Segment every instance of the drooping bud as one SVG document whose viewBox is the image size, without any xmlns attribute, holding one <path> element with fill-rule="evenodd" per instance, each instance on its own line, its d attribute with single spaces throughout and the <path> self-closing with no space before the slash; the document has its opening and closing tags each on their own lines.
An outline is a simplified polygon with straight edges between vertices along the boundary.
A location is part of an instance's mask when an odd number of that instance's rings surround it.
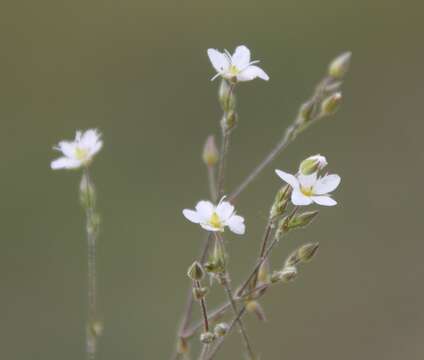
<svg viewBox="0 0 424 360">
<path fill-rule="evenodd" d="M 95 203 L 96 194 L 95 189 L 89 178 L 85 172 L 84 172 L 81 179 L 79 192 L 81 205 L 85 208 L 93 208 Z"/>
<path fill-rule="evenodd" d="M 236 105 L 236 100 L 233 89 L 234 85 L 230 85 L 227 80 L 223 79 L 222 78 L 218 94 L 219 100 L 221 107 L 224 112 L 228 112 L 234 110 Z"/>
<path fill-rule="evenodd" d="M 187 276 L 192 280 L 194 281 L 198 281 L 202 280 L 205 274 L 203 268 L 199 262 L 198 261 L 194 261 L 192 265 L 189 268 L 187 272 Z"/>
<path fill-rule="evenodd" d="M 344 77 L 348 70 L 350 65 L 352 53 L 350 52 L 344 52 L 333 60 L 330 64 L 329 67 L 328 72 L 331 77 L 338 79 L 340 79 Z"/>
<path fill-rule="evenodd" d="M 281 187 L 279 191 L 277 193 L 273 204 L 270 211 L 270 218 L 272 219 L 283 214 L 285 211 L 290 201 L 291 189 L 292 188 L 288 185 L 284 185 L 286 186 Z"/>
<path fill-rule="evenodd" d="M 299 228 L 304 227 L 310 224 L 318 214 L 318 211 L 306 211 L 306 212 L 296 215 L 289 219 L 289 220 L 286 226 L 287 226 L 287 230 L 290 230 Z"/>
<path fill-rule="evenodd" d="M 216 338 L 215 334 L 211 332 L 203 332 L 200 336 L 200 341 L 204 344 L 209 344 L 213 342 Z"/>
<path fill-rule="evenodd" d="M 331 115 L 337 111 L 340 105 L 342 99 L 342 95 L 341 92 L 337 92 L 333 94 L 324 99 L 321 104 L 321 114 L 322 116 L 326 116 Z"/>
<path fill-rule="evenodd" d="M 228 332 L 229 328 L 229 326 L 227 323 L 223 322 L 217 324 L 214 329 L 214 333 L 217 337 L 221 337 L 225 336 Z"/>
<path fill-rule="evenodd" d="M 281 281 L 286 282 L 290 282 L 294 280 L 297 276 L 298 272 L 297 273 L 297 268 L 294 266 L 285 266 L 281 272 Z"/>
<path fill-rule="evenodd" d="M 301 162 L 299 169 L 299 172 L 304 175 L 310 175 L 318 171 L 323 169 L 328 164 L 325 157 L 320 155 L 321 154 L 316 154 L 318 155 L 311 156 Z"/>
<path fill-rule="evenodd" d="M 315 256 L 317 252 L 319 247 L 319 243 L 310 243 L 304 245 L 298 249 L 297 254 L 298 252 L 298 257 L 300 261 L 305 263 L 311 261 L 314 256 Z"/>
<path fill-rule="evenodd" d="M 216 165 L 219 159 L 219 152 L 216 145 L 214 135 L 209 135 L 204 145 L 202 156 L 204 163 L 208 166 L 212 166 Z"/>
<path fill-rule="evenodd" d="M 193 290 L 193 296 L 196 300 L 200 300 L 204 298 L 208 292 L 209 289 L 206 287 L 194 287 Z"/>
</svg>

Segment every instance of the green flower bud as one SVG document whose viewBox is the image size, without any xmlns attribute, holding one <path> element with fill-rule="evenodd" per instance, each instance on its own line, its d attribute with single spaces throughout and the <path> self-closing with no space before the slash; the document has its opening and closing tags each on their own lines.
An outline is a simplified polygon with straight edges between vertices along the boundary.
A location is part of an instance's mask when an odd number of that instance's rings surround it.
<svg viewBox="0 0 424 360">
<path fill-rule="evenodd" d="M 314 102 L 312 101 L 308 101 L 304 103 L 300 106 L 298 117 L 298 122 L 303 123 L 309 122 L 312 118 L 312 115 L 314 107 Z"/>
<path fill-rule="evenodd" d="M 209 135 L 204 145 L 202 156 L 204 163 L 208 166 L 213 166 L 217 164 L 219 159 L 219 152 L 216 145 L 214 135 Z"/>
<path fill-rule="evenodd" d="M 206 287 L 199 287 L 201 288 L 194 287 L 193 290 L 193 296 L 196 300 L 200 300 L 204 298 L 207 294 L 209 289 Z"/>
<path fill-rule="evenodd" d="M 211 332 L 205 332 L 200 335 L 200 341 L 204 344 L 211 344 L 216 338 L 215 334 L 214 334 Z"/>
<path fill-rule="evenodd" d="M 281 272 L 281 281 L 286 282 L 292 282 L 297 277 L 298 271 L 297 273 L 297 268 L 294 266 L 286 266 Z"/>
<path fill-rule="evenodd" d="M 238 120 L 238 116 L 236 112 L 231 110 L 227 113 L 225 113 L 221 121 L 221 126 L 224 132 L 226 132 L 232 130 L 236 125 Z"/>
<path fill-rule="evenodd" d="M 281 273 L 283 272 L 279 271 L 273 271 L 273 272 L 270 278 L 271 283 L 274 284 L 280 282 L 282 279 Z"/>
<path fill-rule="evenodd" d="M 271 208 L 270 214 L 270 218 L 274 218 L 283 214 L 285 211 L 290 201 L 291 189 L 292 188 L 288 185 L 284 185 L 286 186 L 281 187 L 279 191 L 277 193 L 273 204 Z"/>
<path fill-rule="evenodd" d="M 299 248 L 297 252 L 298 253 L 298 257 L 300 261 L 305 263 L 311 261 L 312 259 L 316 254 L 319 247 L 319 243 L 309 243 L 311 244 L 306 244 Z"/>
<path fill-rule="evenodd" d="M 231 88 L 235 85 L 230 85 L 227 80 L 223 79 L 222 78 L 218 94 L 219 100 L 221 107 L 224 112 L 228 112 L 234 110 L 236 105 L 236 99 L 234 93 Z"/>
<path fill-rule="evenodd" d="M 308 225 L 313 221 L 318 214 L 318 211 L 308 211 L 297 215 L 296 215 L 289 220 L 287 224 L 287 229 L 290 230 L 307 226 Z"/>
<path fill-rule="evenodd" d="M 228 332 L 229 328 L 229 326 L 227 323 L 223 322 L 217 324 L 214 329 L 214 333 L 217 337 L 221 337 L 225 336 Z"/>
<path fill-rule="evenodd" d="M 194 281 L 198 281 L 202 280 L 205 274 L 203 268 L 199 262 L 197 261 L 195 261 L 189 268 L 187 272 L 187 276 L 192 280 Z"/>
<path fill-rule="evenodd" d="M 322 116 L 326 116 L 334 114 L 338 109 L 340 105 L 342 99 L 342 95 L 340 92 L 336 92 L 328 97 L 322 101 L 321 106 L 321 114 Z"/>
<path fill-rule="evenodd" d="M 331 77 L 338 79 L 340 79 L 344 77 L 348 70 L 350 65 L 352 53 L 350 52 L 346 52 L 344 53 L 343 53 L 337 57 L 330 63 L 328 72 Z"/>
<path fill-rule="evenodd" d="M 318 155 L 311 156 L 301 162 L 299 169 L 299 172 L 304 175 L 310 175 L 318 171 L 323 169 L 327 164 L 326 158 L 325 157 L 320 155 L 321 154 L 316 154 Z"/>
</svg>

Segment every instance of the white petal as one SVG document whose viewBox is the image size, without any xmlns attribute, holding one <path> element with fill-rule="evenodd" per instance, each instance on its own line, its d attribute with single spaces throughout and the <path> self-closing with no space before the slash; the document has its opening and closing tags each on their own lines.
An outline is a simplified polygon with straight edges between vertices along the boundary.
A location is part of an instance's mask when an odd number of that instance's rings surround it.
<svg viewBox="0 0 424 360">
<path fill-rule="evenodd" d="M 90 129 L 86 131 L 85 131 L 81 137 L 80 144 L 83 147 L 90 150 L 94 148 L 99 141 L 101 136 L 96 129 Z"/>
<path fill-rule="evenodd" d="M 237 80 L 240 81 L 249 81 L 254 79 L 258 77 L 259 78 L 264 80 L 267 81 L 269 80 L 269 76 L 259 67 L 254 65 L 250 65 L 242 71 L 237 75 Z"/>
<path fill-rule="evenodd" d="M 230 65 L 228 57 L 223 53 L 222 53 L 215 49 L 208 49 L 207 52 L 209 58 L 212 64 L 216 71 L 220 73 L 224 71 L 229 68 Z"/>
<path fill-rule="evenodd" d="M 200 226 L 204 229 L 208 231 L 212 231 L 214 232 L 221 231 L 221 229 L 220 228 L 216 228 L 211 226 L 208 224 L 204 223 L 200 223 Z"/>
<path fill-rule="evenodd" d="M 242 45 L 243 46 L 238 46 L 235 51 L 231 58 L 231 60 L 232 64 L 236 66 L 237 68 L 241 70 L 245 68 L 249 65 L 250 61 L 250 51 L 246 46 Z"/>
<path fill-rule="evenodd" d="M 71 159 L 66 157 L 61 157 L 51 162 L 51 168 L 55 170 L 58 169 L 74 169 L 78 168 L 82 165 L 81 162 L 75 159 Z"/>
<path fill-rule="evenodd" d="M 227 220 L 234 212 L 234 206 L 230 204 L 230 203 L 226 201 L 221 201 L 216 208 L 216 212 L 220 219 L 223 221 Z"/>
<path fill-rule="evenodd" d="M 190 221 L 194 223 L 200 223 L 201 220 L 197 212 L 189 209 L 184 209 L 183 211 L 183 215 Z"/>
<path fill-rule="evenodd" d="M 305 188 L 309 188 L 313 187 L 316 183 L 317 179 L 317 173 L 312 173 L 314 174 L 307 175 L 299 174 L 298 179 L 301 187 Z"/>
<path fill-rule="evenodd" d="M 97 152 L 99 152 L 103 145 L 103 142 L 101 141 L 97 141 L 91 149 L 90 147 L 90 156 L 94 156 Z"/>
<path fill-rule="evenodd" d="M 231 231 L 237 234 L 242 235 L 245 233 L 245 229 L 244 218 L 238 215 L 234 215 L 228 219 L 226 225 L 228 225 Z"/>
<path fill-rule="evenodd" d="M 317 180 L 317 181 L 314 187 L 314 193 L 319 195 L 322 194 L 326 194 L 333 191 L 337 188 L 341 181 L 341 179 L 339 175 L 333 174 L 331 175 L 327 175 Z"/>
<path fill-rule="evenodd" d="M 215 209 L 214 205 L 211 202 L 207 201 L 199 201 L 196 206 L 195 208 L 196 208 L 199 218 L 203 221 L 209 221 Z"/>
<path fill-rule="evenodd" d="M 291 197 L 291 200 L 294 205 L 304 206 L 312 204 L 312 202 L 313 202 L 311 198 L 306 196 L 298 189 L 293 189 Z"/>
<path fill-rule="evenodd" d="M 276 169 L 275 171 L 278 176 L 287 183 L 293 187 L 291 188 L 299 188 L 299 182 L 297 178 L 293 175 L 285 172 L 281 170 Z"/>
<path fill-rule="evenodd" d="M 59 142 L 58 147 L 54 149 L 60 150 L 66 157 L 72 158 L 75 156 L 75 152 L 76 144 L 75 142 L 64 141 L 60 141 L 62 142 Z"/>
<path fill-rule="evenodd" d="M 328 196 L 313 196 L 312 199 L 314 202 L 320 205 L 327 206 L 333 206 L 337 204 L 337 203 L 335 200 Z"/>
</svg>

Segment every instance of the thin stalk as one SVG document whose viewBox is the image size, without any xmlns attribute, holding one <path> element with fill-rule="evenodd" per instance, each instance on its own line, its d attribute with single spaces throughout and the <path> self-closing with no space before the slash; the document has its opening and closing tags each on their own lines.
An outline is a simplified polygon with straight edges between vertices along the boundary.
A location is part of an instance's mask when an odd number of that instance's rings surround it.
<svg viewBox="0 0 424 360">
<path fill-rule="evenodd" d="M 212 202 L 216 203 L 218 196 L 217 191 L 217 187 L 215 170 L 215 166 L 209 165 L 207 167 L 208 173 L 208 177 L 209 189 Z"/>
</svg>

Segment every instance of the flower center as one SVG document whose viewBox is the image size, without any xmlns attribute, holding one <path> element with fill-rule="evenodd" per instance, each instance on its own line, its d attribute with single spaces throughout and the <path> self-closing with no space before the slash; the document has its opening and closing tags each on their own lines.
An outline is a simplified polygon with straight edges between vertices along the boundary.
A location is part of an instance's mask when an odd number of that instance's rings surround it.
<svg viewBox="0 0 424 360">
<path fill-rule="evenodd" d="M 76 147 L 75 150 L 75 155 L 76 159 L 82 162 L 87 160 L 88 156 L 88 150 L 84 148 Z"/>
<path fill-rule="evenodd" d="M 213 213 L 209 221 L 209 224 L 213 227 L 218 229 L 222 228 L 222 224 L 220 219 L 216 212 L 213 212 Z"/>
<path fill-rule="evenodd" d="M 308 187 L 302 187 L 301 185 L 300 189 L 301 191 L 304 195 L 309 197 L 313 195 L 314 194 L 313 189 L 313 187 L 312 186 Z"/>
<path fill-rule="evenodd" d="M 239 74 L 239 70 L 235 65 L 231 65 L 229 69 L 229 73 L 233 76 L 235 76 Z"/>
</svg>

